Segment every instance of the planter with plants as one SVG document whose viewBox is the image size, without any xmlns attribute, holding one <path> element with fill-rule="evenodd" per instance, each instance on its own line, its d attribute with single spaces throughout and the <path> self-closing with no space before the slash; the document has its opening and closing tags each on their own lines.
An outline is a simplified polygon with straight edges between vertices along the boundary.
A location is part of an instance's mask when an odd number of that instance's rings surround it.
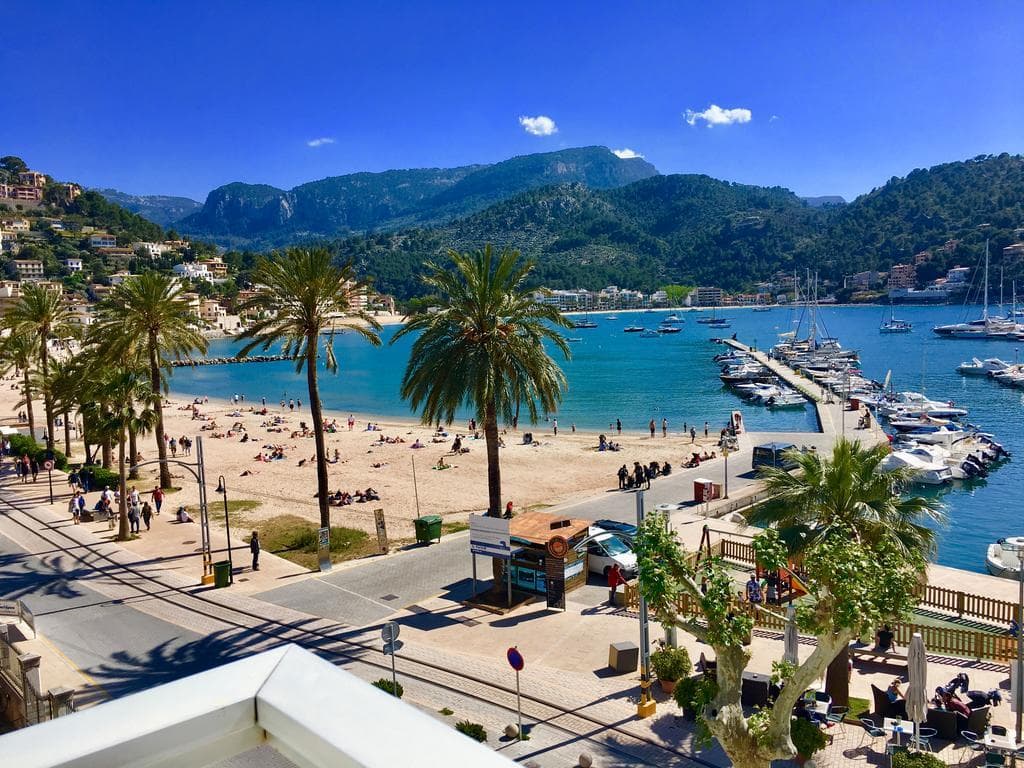
<svg viewBox="0 0 1024 768">
<path fill-rule="evenodd" d="M 898 751 L 892 755 L 892 768 L 944 768 L 945 765 L 942 760 L 933 755 L 922 752 L 912 752 Z"/>
<path fill-rule="evenodd" d="M 707 704 L 717 695 L 718 690 L 717 681 L 713 678 L 709 678 L 703 675 L 685 676 L 677 681 L 673 693 L 674 700 L 683 712 L 684 717 L 690 721 L 694 721 Z"/>
<path fill-rule="evenodd" d="M 797 751 L 797 762 L 801 765 L 812 758 L 814 754 L 824 748 L 827 742 L 825 735 L 817 725 L 803 718 L 797 718 L 792 721 L 791 728 L 791 739 Z"/>
<path fill-rule="evenodd" d="M 690 674 L 692 667 L 688 653 L 685 648 L 676 648 L 669 646 L 663 646 L 651 655 L 651 667 L 657 676 L 662 690 L 667 693 L 672 693 L 676 685 L 676 682 Z"/>
</svg>

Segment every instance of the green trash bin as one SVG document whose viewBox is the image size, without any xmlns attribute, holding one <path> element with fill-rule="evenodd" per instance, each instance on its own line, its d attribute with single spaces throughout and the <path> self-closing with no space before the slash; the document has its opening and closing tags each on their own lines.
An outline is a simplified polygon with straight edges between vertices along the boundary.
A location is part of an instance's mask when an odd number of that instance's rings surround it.
<svg viewBox="0 0 1024 768">
<path fill-rule="evenodd" d="M 231 565 L 229 561 L 218 561 L 213 564 L 214 576 L 214 583 L 216 588 L 224 588 L 229 586 L 231 582 Z"/>
<path fill-rule="evenodd" d="M 440 540 L 442 528 L 442 518 L 437 515 L 428 515 L 413 519 L 417 543 L 429 543 L 433 540 Z"/>
</svg>

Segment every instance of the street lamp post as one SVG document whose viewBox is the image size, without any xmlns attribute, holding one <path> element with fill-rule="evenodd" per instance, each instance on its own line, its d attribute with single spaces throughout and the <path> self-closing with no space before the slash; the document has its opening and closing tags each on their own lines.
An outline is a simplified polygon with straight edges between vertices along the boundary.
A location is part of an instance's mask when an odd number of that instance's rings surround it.
<svg viewBox="0 0 1024 768">
<path fill-rule="evenodd" d="M 1024 546 L 1019 539 L 1013 544 L 1017 557 L 1019 596 L 1017 618 L 1017 649 L 1016 672 L 1016 686 L 1014 692 L 1014 699 L 1016 719 L 1015 726 L 1016 739 L 1020 742 L 1022 734 L 1022 715 L 1024 715 L 1024 626 L 1024 573 Z"/>
<path fill-rule="evenodd" d="M 650 672 L 650 653 L 649 622 L 647 602 L 638 583 L 640 619 L 640 647 L 639 652 L 640 658 L 641 680 L 640 685 L 641 691 L 637 711 L 638 718 L 645 718 L 656 713 L 656 700 L 648 693 L 651 685 Z M 642 527 L 644 518 L 644 492 L 640 489 L 636 494 L 636 517 L 638 530 Z"/>
<path fill-rule="evenodd" d="M 724 460 L 724 488 L 723 499 L 729 499 L 728 486 L 728 481 L 729 477 L 728 468 L 728 463 L 729 449 L 727 439 L 728 441 L 728 435 L 722 449 Z"/>
<path fill-rule="evenodd" d="M 225 520 L 225 526 L 230 578 L 229 584 L 233 584 L 233 564 L 232 545 L 230 535 L 230 531 L 228 507 L 227 492 L 225 479 L 223 475 L 219 475 L 218 485 L 214 492 L 222 494 Z"/>
<path fill-rule="evenodd" d="M 197 481 L 199 497 L 201 541 L 203 556 L 203 567 L 202 584 L 210 584 L 214 580 L 207 500 L 204 457 L 202 439 L 199 435 L 195 437 L 196 463 L 185 462 L 175 459 L 157 459 L 130 465 L 129 470 L 139 468 L 147 465 L 168 463 L 177 465 L 187 470 Z"/>
</svg>

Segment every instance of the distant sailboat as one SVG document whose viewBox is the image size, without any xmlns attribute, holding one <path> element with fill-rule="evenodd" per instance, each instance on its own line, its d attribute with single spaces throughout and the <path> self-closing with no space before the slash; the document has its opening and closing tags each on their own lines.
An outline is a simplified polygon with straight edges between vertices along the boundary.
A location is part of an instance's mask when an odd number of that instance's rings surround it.
<svg viewBox="0 0 1024 768">
<path fill-rule="evenodd" d="M 881 333 L 904 333 L 912 331 L 912 325 L 909 321 L 899 320 L 894 317 L 892 301 L 890 299 L 890 307 L 889 318 L 881 323 L 879 329 Z"/>
</svg>

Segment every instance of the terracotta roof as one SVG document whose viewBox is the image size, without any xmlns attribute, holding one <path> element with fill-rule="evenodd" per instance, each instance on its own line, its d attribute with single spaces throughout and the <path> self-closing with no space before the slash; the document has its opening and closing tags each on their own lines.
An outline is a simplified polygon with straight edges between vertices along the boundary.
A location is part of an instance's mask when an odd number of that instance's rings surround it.
<svg viewBox="0 0 1024 768">
<path fill-rule="evenodd" d="M 542 512 L 527 512 L 516 515 L 511 521 L 510 532 L 513 537 L 544 545 L 555 535 L 561 535 L 567 538 L 571 538 L 582 532 L 586 532 L 592 524 L 590 521 L 574 519 Z M 552 528 L 552 524 L 560 521 L 568 521 L 568 526 Z"/>
</svg>

